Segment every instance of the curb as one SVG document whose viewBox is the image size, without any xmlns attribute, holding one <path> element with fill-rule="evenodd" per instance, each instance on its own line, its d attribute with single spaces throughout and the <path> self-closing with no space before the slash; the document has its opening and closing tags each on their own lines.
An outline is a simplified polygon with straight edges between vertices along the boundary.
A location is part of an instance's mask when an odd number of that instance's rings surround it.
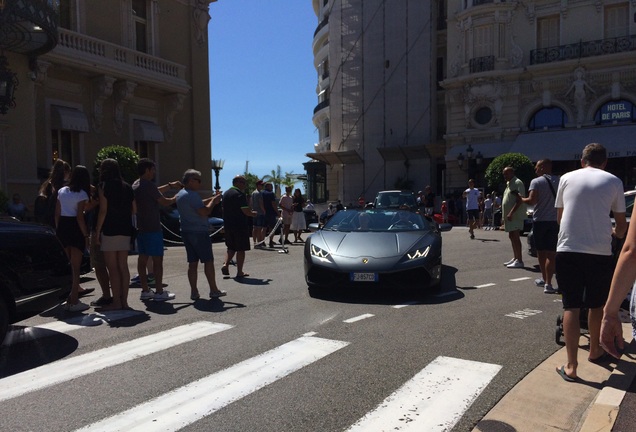
<svg viewBox="0 0 636 432">
<path fill-rule="evenodd" d="M 555 366 L 564 364 L 567 360 L 566 347 L 559 349 L 532 370 L 515 385 L 473 428 L 473 432 L 526 431 L 541 432 L 567 431 L 576 432 L 610 432 L 615 423 L 625 395 L 636 375 L 636 356 L 632 354 L 623 355 L 616 363 L 616 368 L 600 367 L 585 360 L 589 352 L 582 347 L 589 341 L 583 335 L 580 340 L 579 357 L 579 377 L 585 377 L 576 383 L 568 383 L 558 377 L 555 372 Z M 636 353 L 636 341 L 631 340 L 631 323 L 623 323 L 623 333 L 626 338 L 626 353 Z"/>
<path fill-rule="evenodd" d="M 586 417 L 578 432 L 611 432 L 617 418 L 621 404 L 627 391 L 636 377 L 636 357 L 628 355 L 623 355 L 588 410 Z M 633 353 L 636 343 L 633 339 L 626 347 L 626 353 Z M 623 324 L 623 334 L 631 334 L 631 324 Z"/>
</svg>

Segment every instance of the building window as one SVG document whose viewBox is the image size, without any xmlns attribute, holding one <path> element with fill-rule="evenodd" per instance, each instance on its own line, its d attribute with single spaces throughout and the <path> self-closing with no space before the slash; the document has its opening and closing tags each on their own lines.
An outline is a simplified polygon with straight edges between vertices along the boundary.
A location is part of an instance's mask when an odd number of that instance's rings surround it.
<svg viewBox="0 0 636 432">
<path fill-rule="evenodd" d="M 568 121 L 567 114 L 560 107 L 547 107 L 549 108 L 544 108 L 536 112 L 531 119 L 528 126 L 530 131 L 539 130 L 554 129 L 563 128 Z"/>
<path fill-rule="evenodd" d="M 489 56 L 493 56 L 493 25 L 485 25 L 481 26 L 475 27 L 473 34 L 473 57 L 476 58 Z"/>
<path fill-rule="evenodd" d="M 636 122 L 636 106 L 628 100 L 619 100 L 617 101 L 611 101 L 600 107 L 595 116 L 595 121 L 597 125 L 602 125 L 633 122 Z"/>
<path fill-rule="evenodd" d="M 149 10 L 147 0 L 132 0 L 132 16 L 134 29 L 133 30 L 133 35 L 134 39 L 133 44 L 134 48 L 138 51 L 146 53 L 148 52 L 148 29 L 149 31 L 148 14 Z"/>
<path fill-rule="evenodd" d="M 156 161 L 157 160 L 156 156 L 156 152 L 155 150 L 156 146 L 154 142 L 144 141 L 134 141 L 134 151 L 138 154 L 140 158 L 149 158 Z"/>
<path fill-rule="evenodd" d="M 629 33 L 629 5 L 626 3 L 616 5 L 606 6 L 604 10 L 604 38 L 613 38 L 627 36 Z"/>
<path fill-rule="evenodd" d="M 330 122 L 327 120 L 324 124 L 324 138 L 329 138 L 330 136 Z"/>
<path fill-rule="evenodd" d="M 545 48 L 558 46 L 560 44 L 559 25 L 559 15 L 545 17 L 537 19 L 537 48 L 541 49 Z"/>
<path fill-rule="evenodd" d="M 52 147 L 52 160 L 62 159 L 73 167 L 80 163 L 79 157 L 80 153 L 79 144 L 79 132 L 67 130 L 61 130 L 53 129 L 51 137 Z"/>
<path fill-rule="evenodd" d="M 487 107 L 483 107 L 476 110 L 474 118 L 476 123 L 480 125 L 486 125 L 492 120 L 493 114 L 491 108 Z"/>
<path fill-rule="evenodd" d="M 59 0 L 59 5 L 58 9 L 59 17 L 59 27 L 69 30 L 78 31 L 77 12 L 77 0 Z"/>
</svg>

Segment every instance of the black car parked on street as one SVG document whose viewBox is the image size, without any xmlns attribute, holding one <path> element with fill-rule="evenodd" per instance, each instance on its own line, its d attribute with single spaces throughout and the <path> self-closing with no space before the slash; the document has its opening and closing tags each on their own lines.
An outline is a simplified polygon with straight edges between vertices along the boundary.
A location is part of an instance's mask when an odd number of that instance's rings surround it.
<svg viewBox="0 0 636 432">
<path fill-rule="evenodd" d="M 4 340 L 9 325 L 38 314 L 58 304 L 67 297 L 71 289 L 72 277 L 71 267 L 66 254 L 52 228 L 39 224 L 23 222 L 8 217 L 0 219 L 0 343 Z"/>
</svg>

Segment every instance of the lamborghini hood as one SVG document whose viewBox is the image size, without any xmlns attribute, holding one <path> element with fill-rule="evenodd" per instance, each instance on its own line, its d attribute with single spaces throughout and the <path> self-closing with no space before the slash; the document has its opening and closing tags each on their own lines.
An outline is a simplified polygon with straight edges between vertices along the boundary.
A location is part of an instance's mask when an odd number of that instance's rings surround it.
<svg viewBox="0 0 636 432">
<path fill-rule="evenodd" d="M 317 238 L 312 239 L 313 244 L 327 250 L 332 254 L 347 257 L 367 256 L 377 258 L 383 258 L 396 256 L 400 256 L 410 251 L 417 245 L 424 243 L 433 241 L 434 235 L 432 232 L 398 232 L 394 233 L 386 232 L 379 233 L 367 232 L 341 232 L 319 231 L 314 234 Z"/>
</svg>

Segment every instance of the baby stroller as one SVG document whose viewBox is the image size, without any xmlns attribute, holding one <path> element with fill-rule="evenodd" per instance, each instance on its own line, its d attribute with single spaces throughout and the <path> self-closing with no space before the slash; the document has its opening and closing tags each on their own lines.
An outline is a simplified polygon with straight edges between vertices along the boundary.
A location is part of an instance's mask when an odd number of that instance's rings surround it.
<svg viewBox="0 0 636 432">
<path fill-rule="evenodd" d="M 620 313 L 621 319 L 625 322 L 629 322 L 631 290 L 623 301 L 620 308 Z M 580 315 L 580 322 L 581 334 L 584 335 L 589 334 L 588 319 L 588 308 L 581 308 Z M 617 239 L 612 236 L 612 254 L 614 258 L 614 263 L 615 265 L 624 243 L 624 239 Z M 559 315 L 556 320 L 555 341 L 558 345 L 564 345 L 564 342 L 560 341 L 563 334 L 563 316 Z"/>
<path fill-rule="evenodd" d="M 588 319 L 588 308 L 581 308 L 580 312 L 580 316 L 579 323 L 580 323 L 581 335 L 585 335 L 589 334 Z M 561 340 L 563 333 L 563 315 L 558 315 L 556 320 L 555 341 L 558 345 L 563 345 L 566 343 Z M 620 309 L 620 316 L 623 321 L 629 322 L 631 291 L 627 297 L 622 303 Z"/>
<path fill-rule="evenodd" d="M 589 334 L 588 321 L 588 308 L 581 308 L 579 322 L 581 331 L 581 335 L 585 335 Z M 563 314 L 558 315 L 556 320 L 555 341 L 558 345 L 565 345 L 565 342 L 561 340 L 563 333 Z"/>
</svg>

